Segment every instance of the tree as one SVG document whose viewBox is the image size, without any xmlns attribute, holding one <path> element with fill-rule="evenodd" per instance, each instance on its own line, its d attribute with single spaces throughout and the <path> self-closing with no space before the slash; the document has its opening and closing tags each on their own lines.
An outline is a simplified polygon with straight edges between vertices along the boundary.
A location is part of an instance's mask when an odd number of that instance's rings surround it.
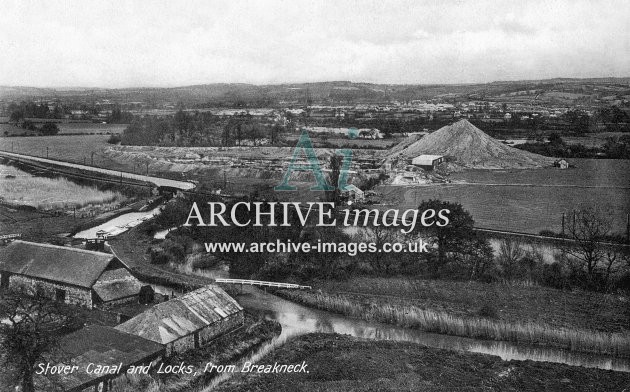
<svg viewBox="0 0 630 392">
<path fill-rule="evenodd" d="M 56 135 L 59 131 L 59 129 L 56 123 L 50 122 L 46 122 L 42 127 L 40 131 L 44 135 L 50 136 L 51 135 Z"/>
<path fill-rule="evenodd" d="M 431 199 L 427 201 L 422 201 L 418 208 L 420 214 L 429 209 L 433 209 L 437 212 L 444 209 L 448 210 L 449 223 L 444 226 L 438 226 L 434 224 L 428 227 L 417 225 L 414 234 L 423 234 L 429 237 L 428 240 L 432 240 L 438 247 L 437 262 L 438 268 L 445 264 L 445 257 L 448 252 L 457 252 L 463 249 L 464 243 L 474 237 L 473 229 L 474 225 L 474 221 L 471 215 L 465 210 L 461 204 L 452 202 Z"/>
<path fill-rule="evenodd" d="M 0 317 L 3 321 L 0 325 L 0 349 L 4 354 L 0 359 L 13 377 L 19 381 L 23 392 L 34 392 L 34 387 L 33 375 L 36 364 L 43 362 L 51 362 L 53 357 L 58 354 L 57 350 L 60 337 L 64 331 L 76 325 L 77 321 L 67 307 L 48 298 L 38 291 L 28 294 L 13 292 L 6 293 L 0 302 Z"/>
<path fill-rule="evenodd" d="M 509 237 L 501 241 L 499 247 L 499 252 L 497 258 L 498 263 L 501 268 L 502 274 L 507 280 L 511 280 L 517 277 L 521 269 L 521 265 L 526 253 L 521 239 Z"/>
<path fill-rule="evenodd" d="M 340 190 L 338 188 L 339 179 L 341 172 L 343 157 L 338 155 L 332 155 L 330 158 L 330 165 L 331 171 L 328 177 L 328 182 L 334 189 L 326 192 L 326 200 L 330 202 L 338 202 L 341 194 Z"/>
<path fill-rule="evenodd" d="M 568 238 L 574 241 L 561 246 L 561 257 L 571 265 L 577 268 L 579 272 L 583 273 L 586 280 L 586 287 L 593 289 L 602 289 L 607 285 L 611 274 L 615 270 L 616 264 L 626 258 L 618 252 L 615 246 L 607 243 L 610 239 L 613 220 L 612 215 L 601 208 L 585 207 L 574 212 L 573 222 L 568 224 L 567 232 Z"/>
</svg>

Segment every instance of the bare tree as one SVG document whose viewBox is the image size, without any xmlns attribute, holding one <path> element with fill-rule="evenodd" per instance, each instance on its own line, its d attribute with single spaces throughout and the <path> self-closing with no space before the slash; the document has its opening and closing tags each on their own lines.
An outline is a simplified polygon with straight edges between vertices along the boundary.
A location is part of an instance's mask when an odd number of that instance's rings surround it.
<svg viewBox="0 0 630 392">
<path fill-rule="evenodd" d="M 510 237 L 502 240 L 499 246 L 499 251 L 497 256 L 497 260 L 503 274 L 506 279 L 511 280 L 517 277 L 519 270 L 521 270 L 521 263 L 526 253 L 521 239 Z"/>
<path fill-rule="evenodd" d="M 0 319 L 4 321 L 0 322 L 0 350 L 3 354 L 0 359 L 5 367 L 13 377 L 14 380 L 18 380 L 23 392 L 33 392 L 35 389 L 33 376 L 35 368 L 39 363 L 52 361 L 57 362 L 53 358 L 62 334 L 75 320 L 68 308 L 50 299 L 38 292 L 30 293 L 33 295 L 26 295 L 20 292 L 7 292 L 0 300 Z"/>
<path fill-rule="evenodd" d="M 601 209 L 591 207 L 587 207 L 574 212 L 573 223 L 568 225 L 568 236 L 572 241 L 562 246 L 562 257 L 585 274 L 587 285 L 593 288 L 601 288 L 597 278 L 601 277 L 601 284 L 607 285 L 611 274 L 623 258 L 615 249 L 616 247 L 608 243 L 611 232 L 613 220 L 611 214 Z"/>
<path fill-rule="evenodd" d="M 377 250 L 378 249 L 382 249 L 385 243 L 394 243 L 397 239 L 397 232 L 385 226 L 370 226 L 364 228 L 361 232 L 361 240 L 367 243 L 374 243 Z M 390 273 L 392 266 L 395 261 L 395 254 L 391 253 L 377 252 L 372 253 L 366 253 L 366 257 L 372 264 L 375 269 L 380 272 Z"/>
</svg>

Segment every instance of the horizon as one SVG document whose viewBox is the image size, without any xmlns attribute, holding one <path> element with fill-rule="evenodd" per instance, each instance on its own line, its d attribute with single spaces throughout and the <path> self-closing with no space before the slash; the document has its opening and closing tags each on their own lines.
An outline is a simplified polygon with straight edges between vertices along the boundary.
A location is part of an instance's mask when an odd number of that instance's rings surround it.
<svg viewBox="0 0 630 392">
<path fill-rule="evenodd" d="M 630 75 L 626 76 L 596 76 L 574 77 L 567 77 L 559 76 L 540 79 L 495 80 L 484 82 L 437 83 L 432 82 L 424 83 L 384 83 L 346 80 L 332 80 L 292 82 L 264 83 L 224 82 L 212 82 L 184 85 L 175 85 L 171 86 L 161 85 L 140 85 L 121 87 L 87 86 L 74 86 L 70 85 L 62 86 L 11 85 L 0 84 L 0 88 L 23 88 L 60 90 L 64 89 L 73 90 L 86 90 L 93 89 L 112 90 L 135 89 L 171 89 L 218 85 L 245 85 L 258 87 L 291 85 L 339 83 L 398 86 L 440 86 L 477 85 L 500 83 L 531 83 L 538 82 L 543 83 L 558 80 L 572 80 L 576 81 L 585 80 L 620 79 L 630 79 Z"/>
<path fill-rule="evenodd" d="M 517 3 L 504 1 L 456 2 L 443 3 L 433 0 L 385 3 L 370 1 L 315 2 L 276 0 L 264 1 L 193 1 L 185 3 L 133 1 L 122 3 L 109 3 L 93 0 L 79 3 L 57 0 L 44 3 L 7 1 L 0 17 L 0 49 L 4 58 L 0 65 L 0 85 L 42 88 L 169 88 L 216 83 L 266 85 L 313 83 L 342 80 L 362 80 L 356 83 L 403 85 L 470 84 L 563 78 L 607 78 L 626 77 L 630 64 L 630 38 L 626 32 L 630 11 L 630 3 L 619 0 L 607 2 L 557 0 L 553 1 L 527 0 Z"/>
</svg>

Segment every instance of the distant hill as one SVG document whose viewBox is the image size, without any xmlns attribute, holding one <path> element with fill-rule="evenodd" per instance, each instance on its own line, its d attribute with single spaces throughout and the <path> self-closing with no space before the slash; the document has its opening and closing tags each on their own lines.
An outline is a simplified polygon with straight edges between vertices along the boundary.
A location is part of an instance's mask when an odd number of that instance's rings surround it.
<svg viewBox="0 0 630 392">
<path fill-rule="evenodd" d="M 511 93 L 535 90 L 535 94 L 547 91 L 577 91 L 582 93 L 605 92 L 611 94 L 607 89 L 611 87 L 623 92 L 630 91 L 630 78 L 593 78 L 581 79 L 557 78 L 544 80 L 500 81 L 488 83 L 454 84 L 382 84 L 342 81 L 258 85 L 241 83 L 215 83 L 175 87 L 101 88 L 97 87 L 43 88 L 23 86 L 0 86 L 0 98 L 18 99 L 22 98 L 68 97 L 80 99 L 87 97 L 91 100 L 105 98 L 119 101 L 168 102 L 180 102 L 189 105 L 215 104 L 261 106 L 277 104 L 281 101 L 311 103 L 348 104 L 366 102 L 388 102 L 392 100 L 404 101 L 440 98 L 445 99 L 484 99 Z"/>
<path fill-rule="evenodd" d="M 389 154 L 389 158 L 400 157 L 412 158 L 424 154 L 431 154 L 449 156 L 454 158 L 457 164 L 466 168 L 489 169 L 536 168 L 553 165 L 554 159 L 531 153 L 510 147 L 495 139 L 485 133 L 466 120 L 461 120 L 453 124 L 443 127 L 400 150 L 398 146 L 393 147 Z"/>
</svg>

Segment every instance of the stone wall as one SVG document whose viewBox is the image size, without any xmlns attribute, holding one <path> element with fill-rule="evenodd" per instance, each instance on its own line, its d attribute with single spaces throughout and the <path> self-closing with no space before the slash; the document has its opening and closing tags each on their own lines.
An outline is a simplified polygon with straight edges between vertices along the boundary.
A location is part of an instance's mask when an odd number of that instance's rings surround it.
<svg viewBox="0 0 630 392">
<path fill-rule="evenodd" d="M 83 288 L 36 279 L 20 275 L 11 275 L 9 279 L 9 289 L 27 290 L 39 288 L 46 296 L 52 299 L 56 299 L 56 290 L 60 289 L 65 291 L 65 303 L 69 304 L 85 306 L 92 309 L 92 297 L 90 289 Z"/>
</svg>

